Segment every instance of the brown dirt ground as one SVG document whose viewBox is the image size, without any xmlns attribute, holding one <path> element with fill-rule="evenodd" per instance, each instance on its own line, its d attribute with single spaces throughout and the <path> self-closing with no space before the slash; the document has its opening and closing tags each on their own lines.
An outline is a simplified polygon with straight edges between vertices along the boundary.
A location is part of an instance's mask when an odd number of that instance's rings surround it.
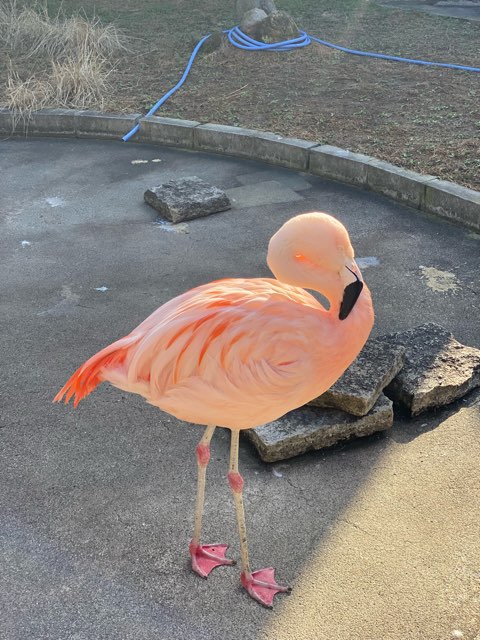
<svg viewBox="0 0 480 640">
<path fill-rule="evenodd" d="M 480 190 L 480 78 L 478 74 L 381 61 L 344 54 L 314 43 L 305 49 L 286 53 L 244 52 L 227 45 L 215 52 L 199 56 L 185 85 L 156 114 L 249 127 L 327 143 L 374 156 L 413 170 L 438 176 Z M 131 36 L 133 52 L 118 59 L 112 78 L 112 90 L 104 106 L 108 111 L 145 111 L 180 79 L 192 48 L 200 36 L 214 29 L 225 28 L 235 25 L 233 0 L 168 0 L 125 0 L 120 7 L 112 0 L 84 0 L 82 6 L 89 16 L 94 12 L 106 22 L 113 21 Z M 381 8 L 369 0 L 278 0 L 277 6 L 288 11 L 307 32 L 340 45 L 402 56 L 480 66 L 480 23 Z M 42 61 L 27 62 L 19 58 L 14 63 L 23 72 L 41 69 Z M 63 0 L 64 12 L 78 10 L 78 1 Z M 0 54 L 0 77 L 5 77 L 7 51 Z M 56 0 L 48 3 L 53 11 L 59 6 Z"/>
</svg>

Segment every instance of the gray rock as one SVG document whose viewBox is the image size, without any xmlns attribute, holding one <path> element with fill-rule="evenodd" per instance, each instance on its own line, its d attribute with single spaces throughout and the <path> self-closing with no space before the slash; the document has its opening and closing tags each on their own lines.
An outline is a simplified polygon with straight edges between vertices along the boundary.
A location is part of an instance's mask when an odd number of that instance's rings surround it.
<svg viewBox="0 0 480 640">
<path fill-rule="evenodd" d="M 295 38 L 299 36 L 299 30 L 294 20 L 290 15 L 283 11 L 274 11 L 267 16 L 259 25 L 258 30 L 258 35 L 260 39 L 267 43 L 279 42 L 290 39 Z"/>
<path fill-rule="evenodd" d="M 259 36 L 260 30 L 259 32 L 260 25 L 267 17 L 267 13 L 261 9 L 255 8 L 246 12 L 243 17 L 240 26 L 241 30 L 248 35 L 255 38 Z"/>
<path fill-rule="evenodd" d="M 245 13 L 251 10 L 256 8 L 261 9 L 261 0 L 236 0 L 235 5 L 235 12 L 237 20 L 241 21 Z"/>
<path fill-rule="evenodd" d="M 402 368 L 404 360 L 405 347 L 375 339 L 370 339 L 366 344 L 357 358 L 336 383 L 326 392 L 308 404 L 315 406 L 335 408 L 359 416 L 365 415 L 371 410 L 385 387 L 389 384 Z"/>
<path fill-rule="evenodd" d="M 302 454 L 308 451 L 328 447 L 340 441 L 359 436 L 366 436 L 378 431 L 386 430 L 392 426 L 393 422 L 392 402 L 382 394 L 371 411 L 365 416 L 358 418 L 346 413 L 332 409 L 323 409 L 315 407 L 303 407 L 290 412 L 276 421 L 243 432 L 252 442 L 258 451 L 261 458 L 267 462 L 271 462 L 289 458 Z"/>
<path fill-rule="evenodd" d="M 480 385 L 480 350 L 460 344 L 451 333 L 435 323 L 427 323 L 410 330 L 384 336 L 378 339 L 390 344 L 403 345 L 406 349 L 404 367 L 384 391 L 390 398 L 403 404 L 409 409 L 412 415 L 417 415 L 429 409 L 446 405 L 463 396 L 471 390 Z"/>
<path fill-rule="evenodd" d="M 277 10 L 276 6 L 273 0 L 260 0 L 260 8 L 268 14 L 272 13 Z"/>
<path fill-rule="evenodd" d="M 144 194 L 145 201 L 154 208 L 164 217 L 174 223 L 192 219 L 227 210 L 231 208 L 230 200 L 225 193 L 216 187 L 207 183 L 195 176 L 173 180 L 147 190 Z"/>
</svg>

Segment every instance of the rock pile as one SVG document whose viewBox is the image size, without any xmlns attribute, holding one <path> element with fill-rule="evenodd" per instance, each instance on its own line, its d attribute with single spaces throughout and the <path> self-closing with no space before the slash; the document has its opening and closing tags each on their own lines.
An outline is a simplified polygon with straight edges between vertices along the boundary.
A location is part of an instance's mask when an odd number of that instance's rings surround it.
<svg viewBox="0 0 480 640">
<path fill-rule="evenodd" d="M 370 435 L 378 431 L 386 430 L 393 425 L 393 414 L 392 401 L 382 394 L 371 410 L 366 416 L 357 417 L 343 411 L 334 409 L 321 409 L 317 407 L 307 406 L 292 411 L 276 421 L 243 432 L 253 443 L 263 461 L 272 462 L 293 457 L 314 449 L 319 449 L 330 446 L 341 440 Z"/>
<path fill-rule="evenodd" d="M 411 330 L 384 336 L 382 339 L 385 344 L 404 346 L 406 350 L 404 366 L 388 386 L 386 392 L 394 401 L 403 404 L 413 416 L 428 410 L 443 406 L 454 401 L 480 385 L 480 350 L 460 344 L 451 334 L 442 327 L 433 323 L 427 323 Z"/>
<path fill-rule="evenodd" d="M 240 29 L 246 34 L 257 40 L 267 43 L 279 42 L 295 38 L 299 36 L 299 31 L 295 22 L 291 16 L 284 11 L 278 11 L 273 0 L 236 0 L 236 12 L 240 25 Z"/>
<path fill-rule="evenodd" d="M 271 462 L 295 456 L 311 450 L 330 446 L 341 440 L 367 435 L 390 428 L 393 424 L 393 403 L 400 404 L 413 415 L 451 403 L 480 385 L 480 350 L 460 344 L 449 331 L 433 323 L 428 323 L 407 331 L 390 334 L 369 340 L 360 354 L 339 380 L 325 393 L 307 406 L 290 412 L 278 420 L 244 432 L 253 443 L 264 461 Z"/>
</svg>

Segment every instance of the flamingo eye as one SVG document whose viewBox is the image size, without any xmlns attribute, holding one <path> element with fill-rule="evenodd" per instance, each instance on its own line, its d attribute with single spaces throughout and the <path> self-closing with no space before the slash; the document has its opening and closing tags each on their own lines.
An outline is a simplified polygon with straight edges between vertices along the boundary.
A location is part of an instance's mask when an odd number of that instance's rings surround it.
<svg viewBox="0 0 480 640">
<path fill-rule="evenodd" d="M 295 254 L 295 260 L 300 263 L 304 264 L 305 266 L 316 267 L 317 267 L 317 264 L 307 257 L 302 254 Z"/>
</svg>

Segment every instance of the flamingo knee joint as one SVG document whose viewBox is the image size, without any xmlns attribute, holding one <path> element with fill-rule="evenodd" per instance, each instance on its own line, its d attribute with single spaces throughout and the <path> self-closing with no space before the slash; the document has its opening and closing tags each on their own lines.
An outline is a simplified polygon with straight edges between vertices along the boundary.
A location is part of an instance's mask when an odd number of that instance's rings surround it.
<svg viewBox="0 0 480 640">
<path fill-rule="evenodd" d="M 243 489 L 244 482 L 243 478 L 240 473 L 236 472 L 228 472 L 228 481 L 231 488 L 233 492 L 237 493 L 241 493 Z"/>
<path fill-rule="evenodd" d="M 210 446 L 207 444 L 198 444 L 196 448 L 196 453 L 198 464 L 202 466 L 206 466 L 210 459 Z"/>
</svg>

